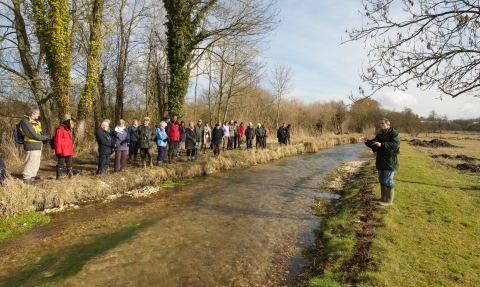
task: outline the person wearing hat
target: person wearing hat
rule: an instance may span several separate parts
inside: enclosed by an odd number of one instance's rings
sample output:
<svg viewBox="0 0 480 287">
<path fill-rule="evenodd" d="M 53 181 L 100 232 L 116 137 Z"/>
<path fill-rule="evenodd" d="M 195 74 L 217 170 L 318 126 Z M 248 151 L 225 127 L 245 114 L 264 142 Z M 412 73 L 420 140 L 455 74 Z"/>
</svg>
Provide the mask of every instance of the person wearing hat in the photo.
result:
<svg viewBox="0 0 480 287">
<path fill-rule="evenodd" d="M 138 140 L 138 145 L 140 150 L 140 154 L 142 162 L 142 167 L 146 168 L 146 157 L 148 157 L 150 167 L 153 167 L 152 157 L 153 153 L 153 143 L 155 139 L 156 135 L 154 127 L 150 126 L 150 118 L 146 116 L 143 120 L 143 125 L 138 127 L 135 134 Z"/>
<path fill-rule="evenodd" d="M 255 131 L 253 127 L 253 124 L 250 122 L 248 127 L 246 128 L 245 133 L 246 139 L 247 149 L 252 148 L 253 139 L 255 135 Z"/>
</svg>

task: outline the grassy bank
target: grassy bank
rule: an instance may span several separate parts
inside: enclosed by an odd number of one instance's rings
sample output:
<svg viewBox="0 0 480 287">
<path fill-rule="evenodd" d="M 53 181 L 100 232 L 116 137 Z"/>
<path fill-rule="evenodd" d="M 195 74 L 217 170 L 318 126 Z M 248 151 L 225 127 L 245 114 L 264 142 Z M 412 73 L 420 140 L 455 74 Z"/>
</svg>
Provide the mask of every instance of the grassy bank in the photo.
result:
<svg viewBox="0 0 480 287">
<path fill-rule="evenodd" d="M 480 286 L 480 218 L 477 213 L 480 203 L 479 175 L 466 172 L 461 172 L 432 158 L 422 151 L 402 142 L 402 152 L 399 157 L 400 169 L 395 175 L 396 191 L 393 208 L 377 208 L 371 201 L 372 191 L 379 197 L 379 187 L 376 181 L 375 169 L 371 166 L 366 168 L 344 187 L 341 200 L 327 209 L 327 220 L 321 227 L 315 249 L 314 264 L 304 275 L 308 286 Z M 372 210 L 372 216 L 365 216 Z"/>
<path fill-rule="evenodd" d="M 62 207 L 92 201 L 99 201 L 113 194 L 122 194 L 130 190 L 150 186 L 160 187 L 167 184 L 206 175 L 220 171 L 243 168 L 281 158 L 309 152 L 313 152 L 353 141 L 354 137 L 347 135 L 318 138 L 310 138 L 295 142 L 291 145 L 280 147 L 272 142 L 269 148 L 264 150 L 236 150 L 223 152 L 216 159 L 210 149 L 206 154 L 199 154 L 196 162 L 188 163 L 185 156 L 178 158 L 179 164 L 144 169 L 139 167 L 139 162 L 128 162 L 126 171 L 118 173 L 110 173 L 102 176 L 94 175 L 96 168 L 96 159 L 91 156 L 93 150 L 83 147 L 79 147 L 80 149 L 74 158 L 74 169 L 75 175 L 73 179 L 63 178 L 60 182 L 54 179 L 55 162 L 50 152 L 45 150 L 40 169 L 36 186 L 24 185 L 21 179 L 22 161 L 14 159 L 22 154 L 14 154 L 12 145 L 8 147 L 11 151 L 11 158 L 6 157 L 8 170 L 12 174 L 0 188 L 0 223 L 10 217 L 20 216 L 33 211 Z M 3 141 L 4 150 L 9 141 Z M 11 227 L 15 229 L 16 225 Z"/>
</svg>

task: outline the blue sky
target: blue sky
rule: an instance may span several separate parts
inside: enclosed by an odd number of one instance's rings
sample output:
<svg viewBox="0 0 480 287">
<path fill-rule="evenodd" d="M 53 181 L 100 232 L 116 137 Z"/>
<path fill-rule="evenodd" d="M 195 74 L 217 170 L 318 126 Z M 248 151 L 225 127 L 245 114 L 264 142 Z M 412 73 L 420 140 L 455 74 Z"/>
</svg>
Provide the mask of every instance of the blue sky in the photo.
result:
<svg viewBox="0 0 480 287">
<path fill-rule="evenodd" d="M 347 96 L 351 91 L 357 96 L 359 85 L 368 89 L 368 85 L 362 83 L 359 76 L 362 62 L 366 62 L 367 51 L 364 47 L 363 42 L 352 42 L 341 45 L 341 40 L 348 37 L 344 30 L 354 27 L 359 27 L 362 22 L 362 16 L 358 12 L 361 8 L 361 0 L 344 0 L 340 1 L 328 0 L 277 0 L 282 9 L 281 16 L 284 22 L 274 32 L 273 39 L 270 43 L 270 47 L 264 54 L 269 64 L 282 63 L 289 65 L 294 73 L 294 91 L 289 95 L 310 102 L 319 101 L 342 100 L 348 102 Z M 385 88 L 377 92 L 373 98 L 381 103 L 383 107 L 400 111 L 406 107 L 410 108 L 420 116 L 427 116 L 433 109 L 440 115 L 447 115 L 449 119 L 480 117 L 480 98 L 469 96 L 459 96 L 454 99 L 445 95 L 442 100 L 438 99 L 441 94 L 435 90 L 425 91 L 419 90 L 412 86 L 407 92 L 395 91 L 391 88 Z"/>
</svg>

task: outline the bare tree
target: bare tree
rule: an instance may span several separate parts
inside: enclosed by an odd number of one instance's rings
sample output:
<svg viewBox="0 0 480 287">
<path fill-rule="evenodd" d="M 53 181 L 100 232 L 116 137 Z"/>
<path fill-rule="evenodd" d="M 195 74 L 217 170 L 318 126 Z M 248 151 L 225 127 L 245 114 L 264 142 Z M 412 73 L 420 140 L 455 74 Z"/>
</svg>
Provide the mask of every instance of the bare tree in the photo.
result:
<svg viewBox="0 0 480 287">
<path fill-rule="evenodd" d="M 279 12 L 275 0 L 240 0 L 236 1 L 220 0 L 194 1 L 180 0 L 163 0 L 167 15 L 167 37 L 168 43 L 167 48 L 170 73 L 169 96 L 168 101 L 170 114 L 182 114 L 184 100 L 187 92 L 192 65 L 199 59 L 203 58 L 203 53 L 197 53 L 198 59 L 195 59 L 195 50 L 208 51 L 218 41 L 225 38 L 247 38 L 251 41 L 262 41 L 267 33 L 276 28 L 279 22 L 276 18 Z"/>
<path fill-rule="evenodd" d="M 279 125 L 280 109 L 280 105 L 283 98 L 288 94 L 294 90 L 293 81 L 293 73 L 290 66 L 284 64 L 280 64 L 276 63 L 271 71 L 270 77 L 268 80 L 273 93 L 275 97 L 276 107 L 276 115 L 275 119 L 276 123 L 276 127 L 278 130 Z"/>
<path fill-rule="evenodd" d="M 463 94 L 478 96 L 480 89 L 480 75 L 478 71 L 480 61 L 479 50 L 480 6 L 478 0 L 423 0 L 419 1 L 409 0 L 361 0 L 364 9 L 361 13 L 366 20 L 361 28 L 355 28 L 348 32 L 350 37 L 349 41 L 363 40 L 369 49 L 369 61 L 361 76 L 362 80 L 372 85 L 373 93 L 384 87 L 392 87 L 403 90 L 407 89 L 410 82 L 416 83 L 417 87 L 423 90 L 435 87 L 444 94 L 454 97 Z"/>
</svg>

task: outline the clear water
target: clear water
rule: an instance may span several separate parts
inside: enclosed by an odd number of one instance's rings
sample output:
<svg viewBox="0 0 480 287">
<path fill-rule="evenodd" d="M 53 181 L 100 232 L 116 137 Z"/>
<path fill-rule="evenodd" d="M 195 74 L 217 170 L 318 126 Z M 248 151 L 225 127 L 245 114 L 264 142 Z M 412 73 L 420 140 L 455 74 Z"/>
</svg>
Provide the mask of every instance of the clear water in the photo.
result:
<svg viewBox="0 0 480 287">
<path fill-rule="evenodd" d="M 367 159 L 365 145 L 359 144 L 338 146 L 318 153 L 288 158 L 242 170 L 229 171 L 211 175 L 200 181 L 178 187 L 164 188 L 164 192 L 145 199 L 121 199 L 109 204 L 55 215 L 51 224 L 34 230 L 14 241 L 3 244 L 0 248 L 2 259 L 0 266 L 0 286 L 32 286 L 46 284 L 50 286 L 285 286 L 291 286 L 297 274 L 308 262 L 301 257 L 301 250 L 314 241 L 314 231 L 321 219 L 312 214 L 311 207 L 314 203 L 314 196 L 333 196 L 314 192 L 323 182 L 327 174 L 346 161 Z"/>
</svg>

